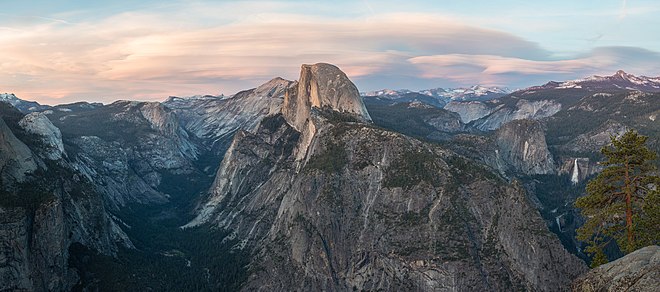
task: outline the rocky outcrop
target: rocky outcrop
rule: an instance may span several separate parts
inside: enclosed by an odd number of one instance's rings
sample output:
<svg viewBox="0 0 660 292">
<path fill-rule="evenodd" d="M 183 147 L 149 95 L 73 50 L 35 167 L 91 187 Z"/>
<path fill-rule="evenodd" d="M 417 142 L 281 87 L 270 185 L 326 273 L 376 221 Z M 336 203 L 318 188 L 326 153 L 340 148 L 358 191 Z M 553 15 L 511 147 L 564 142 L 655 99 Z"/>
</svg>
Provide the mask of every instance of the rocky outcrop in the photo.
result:
<svg viewBox="0 0 660 292">
<path fill-rule="evenodd" d="M 95 136 L 73 137 L 70 141 L 79 151 L 74 158 L 76 167 L 91 180 L 96 182 L 96 186 L 103 195 L 111 208 L 117 209 L 131 202 L 144 204 L 153 203 L 165 203 L 168 199 L 167 195 L 157 190 L 163 176 L 158 172 L 163 169 L 155 168 L 145 160 L 139 159 L 140 155 L 129 148 L 116 141 L 107 141 Z M 157 153 L 151 152 L 160 160 L 168 159 L 166 155 L 158 157 Z"/>
<path fill-rule="evenodd" d="M 593 161 L 592 159 L 583 157 L 563 157 L 561 161 L 558 172 L 561 176 L 562 174 L 570 176 L 571 182 L 575 184 L 583 181 L 590 176 L 602 171 L 603 166 L 599 165 L 597 161 Z"/>
<path fill-rule="evenodd" d="M 258 127 L 247 127 L 246 131 L 239 132 L 228 149 L 219 169 L 211 191 L 212 195 L 210 200 L 204 204 L 196 219 L 183 227 L 192 227 L 206 222 L 224 196 L 220 186 L 226 185 L 228 181 L 223 181 L 230 171 L 228 168 L 232 161 L 241 159 L 233 156 L 238 155 L 235 150 L 241 139 L 250 133 L 265 127 L 271 128 L 275 120 L 284 121 L 299 133 L 295 138 L 298 143 L 293 144 L 290 155 L 298 162 L 295 167 L 299 170 L 302 162 L 308 159 L 308 151 L 314 142 L 317 131 L 317 127 L 327 121 L 328 117 L 321 113 L 336 112 L 345 115 L 356 121 L 371 121 L 370 117 L 356 87 L 343 72 L 333 65 L 322 63 L 311 65 L 302 65 L 300 78 L 298 82 L 291 83 L 279 78 L 274 79 L 256 89 L 257 92 L 268 92 L 272 95 L 285 92 L 283 105 L 280 109 L 282 114 L 272 115 L 267 120 L 255 119 L 261 122 Z M 271 142 L 278 139 L 272 137 L 266 140 Z M 273 147 L 270 151 L 277 151 Z M 293 136 L 289 132 L 288 136 Z"/>
<path fill-rule="evenodd" d="M 293 128 L 299 131 L 303 131 L 306 123 L 310 119 L 312 108 L 316 108 L 323 109 L 327 108 L 342 113 L 349 114 L 361 121 L 371 121 L 370 117 L 356 87 L 340 69 L 333 65 L 322 63 L 311 65 L 302 65 L 300 76 L 297 86 L 291 88 L 285 95 L 282 112 L 284 117 Z"/>
<path fill-rule="evenodd" d="M 517 172 L 529 175 L 540 174 L 547 174 L 556 173 L 555 164 L 552 155 L 548 149 L 545 139 L 545 133 L 540 122 L 531 120 L 517 120 L 506 124 L 499 129 L 495 135 L 495 142 L 497 145 L 497 156 L 508 165 L 507 171 Z"/>
<path fill-rule="evenodd" d="M 66 146 L 70 147 L 75 167 L 88 178 L 94 182 L 97 189 L 101 192 L 109 207 L 116 210 L 129 203 L 166 203 L 172 194 L 164 190 L 163 185 L 172 183 L 172 180 L 179 176 L 194 178 L 204 175 L 195 163 L 202 151 L 189 134 L 180 124 L 175 113 L 160 103 L 146 102 L 119 101 L 109 105 L 89 108 L 77 108 L 71 111 L 54 111 L 47 116 L 54 122 L 68 138 Z"/>
<path fill-rule="evenodd" d="M 117 249 L 117 245 L 132 246 L 131 242 L 109 217 L 101 204 L 100 197 L 84 200 L 73 198 L 69 192 L 55 192 L 52 200 L 41 204 L 34 210 L 22 207 L 0 207 L 0 267 L 0 290 L 37 291 L 68 291 L 78 282 L 77 272 L 68 268 L 69 246 L 75 241 L 104 254 L 113 254 Z"/>
<path fill-rule="evenodd" d="M 253 254 L 252 263 L 260 267 L 249 279 L 245 290 L 280 290 L 302 289 L 323 290 L 377 289 L 392 290 L 493 290 L 524 289 L 553 291 L 566 288 L 571 280 L 585 269 L 580 260 L 568 254 L 527 201 L 522 188 L 506 186 L 476 165 L 446 151 L 394 133 L 371 128 L 363 124 L 347 124 L 325 125 L 319 128 L 307 163 L 300 172 L 295 172 L 295 157 L 278 149 L 293 149 L 299 138 L 288 125 L 281 121 L 255 134 L 246 133 L 238 135 L 219 172 L 212 196 L 213 208 L 204 209 L 199 215 L 206 221 L 228 230 Z"/>
<path fill-rule="evenodd" d="M 577 292 L 598 291 L 633 291 L 646 292 L 657 291 L 660 286 L 660 247 L 656 246 L 648 246 L 627 255 L 613 262 L 602 265 L 590 271 L 576 280 L 572 286 L 572 290 Z"/>
<path fill-rule="evenodd" d="M 12 93 L 0 93 L 0 102 L 4 102 L 10 104 L 21 112 L 26 114 L 31 112 L 47 110 L 52 107 L 46 105 L 42 105 L 36 102 L 23 100 L 17 97 Z"/>
<path fill-rule="evenodd" d="M 492 110 L 492 113 L 474 122 L 475 125 L 478 129 L 488 131 L 497 129 L 504 124 L 511 121 L 525 119 L 532 119 L 537 120 L 552 116 L 561 110 L 562 104 L 553 100 L 534 100 L 518 99 L 518 100 L 513 108 L 504 104 L 499 104 L 496 108 Z M 516 97 L 510 97 L 510 99 L 517 99 Z"/>
<path fill-rule="evenodd" d="M 567 151 L 578 152 L 599 152 L 602 147 L 610 144 L 612 136 L 618 137 L 624 133 L 628 129 L 625 125 L 613 120 L 608 120 L 598 127 L 586 133 L 579 135 L 574 139 L 563 145 L 562 149 Z"/>
<path fill-rule="evenodd" d="M 311 107 L 301 129 L 296 128 L 298 110 L 265 118 L 256 131 L 237 133 L 219 169 L 207 203 L 199 209 L 197 217 L 184 228 L 206 223 L 232 232 L 230 238 L 239 241 L 238 247 L 252 254 L 250 265 L 254 270 L 243 289 L 268 291 L 301 290 L 412 290 L 425 291 L 444 290 L 475 291 L 523 289 L 545 291 L 567 289 L 571 280 L 587 269 L 581 261 L 564 250 L 558 240 L 548 230 L 538 213 L 527 201 L 522 186 L 508 184 L 483 167 L 446 149 L 399 134 L 375 128 L 359 120 L 333 116 L 341 113 L 341 109 L 331 108 L 329 112 Z"/>
<path fill-rule="evenodd" d="M 141 155 L 153 168 L 160 169 L 177 169 L 177 171 L 190 172 L 192 167 L 190 162 L 196 159 L 200 152 L 196 145 L 191 141 L 188 133 L 184 128 L 180 127 L 179 121 L 174 113 L 160 103 L 154 102 L 140 103 L 137 107 L 141 115 L 152 129 L 156 131 L 157 135 L 145 135 L 144 139 L 142 135 L 138 135 L 140 142 L 140 148 Z M 133 111 L 129 108 L 124 113 L 130 113 Z M 153 144 L 152 139 L 158 141 Z"/>
<path fill-rule="evenodd" d="M 27 115 L 19 121 L 19 125 L 29 133 L 39 136 L 46 147 L 41 155 L 46 159 L 55 160 L 61 159 L 65 152 L 60 130 L 51 123 L 47 116 L 42 113 L 35 112 Z"/>
<path fill-rule="evenodd" d="M 279 78 L 275 78 L 256 88 L 240 92 L 229 98 L 209 96 L 185 98 L 171 97 L 164 103 L 165 106 L 174 110 L 182 126 L 209 148 L 216 155 L 220 156 L 224 154 L 235 133 L 239 130 L 253 131 L 258 125 L 262 118 L 268 115 L 272 115 L 280 112 L 285 93 L 295 82 Z"/>
<path fill-rule="evenodd" d="M 463 123 L 468 123 L 486 116 L 491 113 L 492 109 L 482 102 L 477 101 L 463 102 L 456 101 L 452 101 L 443 107 L 445 109 L 459 114 Z"/>
<path fill-rule="evenodd" d="M 103 254 L 114 254 L 120 246 L 132 247 L 131 242 L 106 212 L 102 198 L 95 190 L 90 180 L 76 170 L 66 156 L 36 156 L 31 153 L 51 153 L 58 148 L 57 131 L 44 115 L 32 114 L 27 117 L 3 110 L 0 120 L 0 135 L 4 138 L 0 144 L 0 157 L 13 157 L 14 162 L 3 165 L 0 187 L 0 291 L 68 291 L 75 285 L 78 279 L 77 273 L 68 267 L 69 246 L 74 243 L 79 243 Z M 24 175 L 21 180 L 7 180 L 6 172 L 10 174 L 23 172 L 27 168 L 31 169 L 28 175 Z M 11 127 L 5 123 L 5 119 L 11 123 Z"/>
<path fill-rule="evenodd" d="M 33 172 L 37 169 L 37 163 L 31 151 L 23 142 L 18 139 L 8 127 L 2 118 L 0 118 L 0 180 L 5 184 L 9 183 L 10 180 L 20 182 L 24 181 L 26 174 Z"/>
<path fill-rule="evenodd" d="M 453 133 L 457 133 L 465 130 L 465 124 L 461 122 L 458 118 L 451 114 L 444 115 L 438 114 L 436 115 L 430 115 L 424 118 L 424 122 L 431 126 L 436 130 L 440 132 Z"/>
</svg>

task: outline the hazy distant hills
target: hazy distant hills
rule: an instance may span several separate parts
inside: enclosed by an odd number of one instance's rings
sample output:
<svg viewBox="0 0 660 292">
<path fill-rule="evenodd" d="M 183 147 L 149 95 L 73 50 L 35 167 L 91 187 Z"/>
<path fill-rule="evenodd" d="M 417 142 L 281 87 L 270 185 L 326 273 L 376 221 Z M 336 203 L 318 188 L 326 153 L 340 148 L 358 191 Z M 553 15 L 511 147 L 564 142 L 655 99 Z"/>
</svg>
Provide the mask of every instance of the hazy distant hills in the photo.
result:
<svg viewBox="0 0 660 292">
<path fill-rule="evenodd" d="M 573 88 L 591 90 L 634 90 L 648 92 L 660 92 L 660 77 L 655 77 L 637 76 L 629 74 L 622 70 L 618 70 L 614 75 L 608 76 L 591 76 L 586 78 L 562 82 L 550 82 L 541 86 L 531 87 L 522 91 L 530 91 L 542 89 L 564 89 Z"/>
<path fill-rule="evenodd" d="M 361 97 L 371 99 L 375 98 L 396 103 L 417 101 L 427 103 L 436 106 L 441 107 L 451 101 L 471 101 L 476 100 L 483 101 L 503 96 L 511 92 L 508 88 L 490 87 L 477 85 L 467 88 L 438 88 L 422 90 L 416 92 L 404 89 L 398 90 L 386 89 L 367 92 L 361 92 Z"/>
</svg>

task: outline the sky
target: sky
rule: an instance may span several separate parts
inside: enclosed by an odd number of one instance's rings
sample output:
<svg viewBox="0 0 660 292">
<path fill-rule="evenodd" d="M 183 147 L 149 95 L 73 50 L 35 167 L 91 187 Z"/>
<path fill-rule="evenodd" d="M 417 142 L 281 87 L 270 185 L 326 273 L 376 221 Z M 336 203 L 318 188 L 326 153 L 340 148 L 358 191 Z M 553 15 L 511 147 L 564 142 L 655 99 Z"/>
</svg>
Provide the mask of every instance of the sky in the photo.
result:
<svg viewBox="0 0 660 292">
<path fill-rule="evenodd" d="M 169 96 L 178 96 L 231 94 L 257 86 L 275 77 L 297 80 L 301 64 L 325 62 L 337 65 L 364 91 L 387 88 L 416 90 L 429 88 L 480 85 L 518 88 L 593 75 L 611 75 L 619 69 L 637 75 L 660 76 L 660 0 L 624 0 L 484 1 L 480 0 L 392 1 L 360 0 L 306 1 L 130 1 L 126 0 L 104 1 L 0 1 L 0 92 L 14 93 L 20 98 L 47 104 L 57 104 L 84 100 L 108 103 L 118 99 L 163 100 Z"/>
</svg>

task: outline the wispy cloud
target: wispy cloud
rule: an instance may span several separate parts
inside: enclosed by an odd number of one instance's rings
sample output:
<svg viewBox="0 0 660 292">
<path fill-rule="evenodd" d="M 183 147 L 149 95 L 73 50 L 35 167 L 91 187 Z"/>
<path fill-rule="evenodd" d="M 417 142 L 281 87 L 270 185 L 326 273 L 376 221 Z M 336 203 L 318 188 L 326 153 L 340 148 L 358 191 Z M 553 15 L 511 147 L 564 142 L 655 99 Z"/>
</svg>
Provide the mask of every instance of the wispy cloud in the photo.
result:
<svg viewBox="0 0 660 292">
<path fill-rule="evenodd" d="M 524 80 L 536 77 L 550 78 L 554 77 L 565 78 L 573 76 L 585 76 L 597 73 L 606 74 L 622 68 L 634 72 L 660 72 L 660 54 L 652 51 L 630 47 L 601 47 L 576 57 L 568 59 L 544 60 L 534 60 L 521 58 L 492 55 L 479 55 L 451 54 L 413 57 L 408 60 L 420 69 L 425 78 L 449 79 L 459 83 L 466 83 L 475 82 L 484 84 L 505 85 L 515 83 L 515 80 Z"/>
<path fill-rule="evenodd" d="M 622 1 L 621 7 L 618 18 L 620 20 L 624 19 L 627 15 L 628 11 L 627 10 L 627 0 L 622 0 L 621 3 Z"/>
<path fill-rule="evenodd" d="M 37 21 L 17 18 L 2 26 L 9 27 L 0 36 L 0 68 L 5 74 L 0 77 L 0 91 L 13 91 L 21 96 L 51 103 L 74 101 L 80 99 L 110 101 L 119 98 L 162 99 L 167 96 L 233 92 L 257 85 L 275 76 L 296 79 L 300 63 L 328 62 L 337 64 L 364 89 L 394 86 L 413 86 L 486 83 L 522 83 L 515 77 L 543 77 L 602 72 L 628 64 L 643 73 L 653 72 L 657 67 L 631 60 L 627 54 L 639 54 L 629 50 L 594 50 L 558 60 L 556 53 L 544 49 L 540 45 L 507 32 L 471 25 L 456 17 L 433 13 L 383 13 L 366 16 L 331 17 L 288 12 L 285 6 L 273 6 L 268 13 L 246 14 L 242 16 L 229 15 L 226 11 L 248 11 L 258 5 L 275 5 L 267 2 L 231 2 L 217 6 L 193 5 L 168 7 L 166 12 L 129 11 L 91 20 L 69 22 L 64 19 L 43 17 Z M 645 51 L 648 58 L 655 57 L 654 52 Z M 390 80 L 406 81 L 389 85 Z"/>
</svg>

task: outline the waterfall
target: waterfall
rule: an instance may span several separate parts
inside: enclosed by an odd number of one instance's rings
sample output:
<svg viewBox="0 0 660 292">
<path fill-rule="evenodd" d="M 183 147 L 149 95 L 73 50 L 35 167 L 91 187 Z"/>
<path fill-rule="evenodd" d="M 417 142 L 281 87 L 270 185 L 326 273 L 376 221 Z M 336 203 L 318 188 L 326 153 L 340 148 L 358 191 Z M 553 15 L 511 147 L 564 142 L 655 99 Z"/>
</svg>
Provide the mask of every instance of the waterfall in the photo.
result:
<svg viewBox="0 0 660 292">
<path fill-rule="evenodd" d="M 560 215 L 555 217 L 555 220 L 557 225 L 560 232 L 565 232 L 562 229 L 561 224 L 561 220 L 560 222 L 561 217 L 565 215 L 564 213 Z"/>
<path fill-rule="evenodd" d="M 578 159 L 576 158 L 574 162 L 574 165 L 571 178 L 571 182 L 574 184 L 577 184 L 579 181 L 579 172 L 578 163 Z"/>
</svg>

